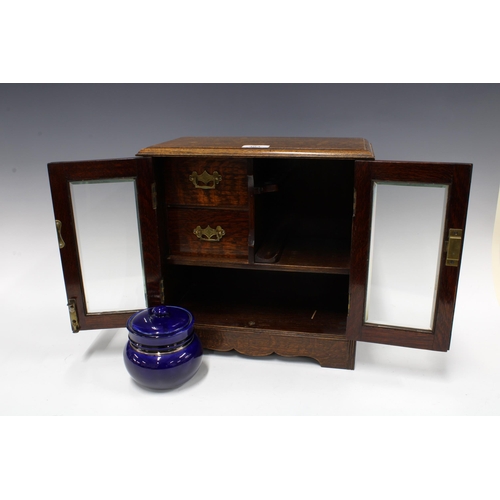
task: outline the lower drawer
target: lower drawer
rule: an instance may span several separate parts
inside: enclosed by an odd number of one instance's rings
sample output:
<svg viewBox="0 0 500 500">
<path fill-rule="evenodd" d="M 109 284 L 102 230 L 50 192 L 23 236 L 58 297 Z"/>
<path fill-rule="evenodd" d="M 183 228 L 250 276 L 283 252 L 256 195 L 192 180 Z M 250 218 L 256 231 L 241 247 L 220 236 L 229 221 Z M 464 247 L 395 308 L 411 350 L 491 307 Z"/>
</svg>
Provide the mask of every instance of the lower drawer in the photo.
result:
<svg viewBox="0 0 500 500">
<path fill-rule="evenodd" d="M 168 232 L 170 255 L 176 255 L 210 257 L 233 258 L 243 259 L 248 257 L 249 215 L 248 211 L 219 210 L 213 209 L 170 208 L 168 212 Z"/>
</svg>

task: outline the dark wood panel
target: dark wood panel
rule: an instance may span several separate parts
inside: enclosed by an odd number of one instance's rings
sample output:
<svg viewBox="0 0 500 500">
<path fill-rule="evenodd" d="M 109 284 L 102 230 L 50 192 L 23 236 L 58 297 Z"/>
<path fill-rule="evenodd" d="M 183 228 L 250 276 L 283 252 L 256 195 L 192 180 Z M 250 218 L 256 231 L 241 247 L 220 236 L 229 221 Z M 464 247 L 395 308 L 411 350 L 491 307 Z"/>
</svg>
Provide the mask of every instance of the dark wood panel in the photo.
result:
<svg viewBox="0 0 500 500">
<path fill-rule="evenodd" d="M 219 324 L 227 326 L 246 327 L 251 323 L 255 328 L 294 332 L 326 333 L 330 335 L 344 333 L 347 309 L 348 276 L 307 273 L 281 273 L 272 271 L 239 269 L 170 266 L 178 281 L 185 285 L 172 299 L 192 307 L 198 321 L 209 324 Z"/>
<path fill-rule="evenodd" d="M 221 259 L 216 257 L 206 256 L 194 256 L 170 255 L 166 258 L 169 265 L 173 264 L 183 266 L 200 266 L 255 270 L 259 270 L 294 273 L 332 274 L 348 275 L 350 271 L 350 267 L 346 267 L 342 264 L 336 265 L 331 267 L 327 267 L 322 264 L 305 263 L 283 264 L 279 261 L 275 263 L 254 263 L 250 262 L 245 259 Z"/>
<path fill-rule="evenodd" d="M 249 218 L 248 212 L 244 211 L 214 210 L 183 208 L 170 208 L 167 213 L 167 220 L 170 255 L 198 256 L 205 257 L 215 256 L 226 258 L 248 258 Z M 208 241 L 199 239 L 193 231 L 199 226 L 202 230 L 210 226 L 213 230 L 220 226 L 225 233 L 219 241 Z"/>
<path fill-rule="evenodd" d="M 340 308 L 334 304 L 335 296 L 329 302 L 327 296 L 301 303 L 291 297 L 289 304 L 282 298 L 264 300 L 263 297 L 239 296 L 240 300 L 236 301 L 229 298 L 220 291 L 216 293 L 206 289 L 204 294 L 194 291 L 181 300 L 181 305 L 193 312 L 197 323 L 209 325 L 217 325 L 229 328 L 250 328 L 254 331 L 272 331 L 293 334 L 324 334 L 326 339 L 338 336 L 345 340 L 346 316 L 346 307 Z M 280 294 L 276 288 L 273 293 Z M 264 290 L 263 294 L 267 296 Z"/>
<path fill-rule="evenodd" d="M 143 156 L 208 156 L 257 157 L 289 157 L 374 159 L 374 154 L 371 144 L 364 138 L 341 138 L 287 137 L 183 137 L 151 146 L 140 150 L 138 155 Z M 244 148 L 245 145 L 268 145 L 270 148 Z"/>
<path fill-rule="evenodd" d="M 347 304 L 348 277 L 319 274 L 278 273 L 274 272 L 207 268 L 183 268 L 171 266 L 178 283 L 183 283 L 176 297 L 171 297 L 174 302 L 190 310 L 194 314 L 196 330 L 203 339 L 204 347 L 222 351 L 234 349 L 247 355 L 262 356 L 274 353 L 286 356 L 305 356 L 317 359 L 321 365 L 348 368 L 353 367 L 355 344 L 346 340 L 345 335 Z"/>
<path fill-rule="evenodd" d="M 441 258 L 440 282 L 438 292 L 434 327 L 435 333 L 432 350 L 445 351 L 449 349 L 451 341 L 451 336 L 461 264 L 461 256 L 457 267 L 445 265 L 447 253 L 443 252 Z M 446 242 L 450 228 L 463 228 L 462 243 L 462 249 L 466 232 L 466 223 L 472 171 L 472 165 L 468 165 L 457 165 L 453 171 L 452 188 L 449 195 L 449 208 L 444 233 Z"/>
<path fill-rule="evenodd" d="M 230 206 L 247 207 L 249 202 L 248 191 L 248 164 L 249 160 L 241 159 L 182 158 L 164 159 L 165 171 L 165 183 L 166 201 L 168 205 Z M 200 180 L 196 181 L 197 188 L 190 178 L 194 172 L 200 177 L 205 171 L 212 176 L 217 172 L 220 182 L 210 181 L 205 183 Z M 207 187 L 211 189 L 203 189 Z"/>
<path fill-rule="evenodd" d="M 450 344 L 455 300 L 458 283 L 459 267 L 445 266 L 444 242 L 440 262 L 440 270 L 435 312 L 432 331 L 428 332 L 411 329 L 365 324 L 364 319 L 368 274 L 370 234 L 372 211 L 372 187 L 374 181 L 385 181 L 389 182 L 448 185 L 449 189 L 444 231 L 445 240 L 450 228 L 465 229 L 472 165 L 466 164 L 405 162 L 360 162 L 356 163 L 355 187 L 357 197 L 356 212 L 353 222 L 351 261 L 350 307 L 347 331 L 347 338 L 354 340 L 360 340 L 409 347 L 446 351 Z"/>
<path fill-rule="evenodd" d="M 217 351 L 226 351 L 235 350 L 242 354 L 250 356 L 267 356 L 274 353 L 286 357 L 308 357 L 317 360 L 322 367 L 345 369 L 354 369 L 356 343 L 344 339 L 324 338 L 313 334 L 308 336 L 302 335 L 293 336 L 267 331 L 257 331 L 253 329 L 240 329 L 201 324 L 197 324 L 195 328 L 204 348 Z"/>
<path fill-rule="evenodd" d="M 350 270 L 350 242 L 336 240 L 328 238 L 316 238 L 289 238 L 284 245 L 281 255 L 275 264 L 275 268 L 287 268 L 290 270 L 308 270 L 312 272 L 322 272 L 344 274 L 348 274 Z"/>
<path fill-rule="evenodd" d="M 65 162 L 49 163 L 48 168 L 55 219 L 61 220 L 63 237 L 65 245 L 60 251 L 68 301 L 72 299 L 76 301 L 76 307 L 79 319 L 80 329 L 90 329 L 120 327 L 124 326 L 131 312 L 111 311 L 109 313 L 91 314 L 87 312 L 84 289 L 80 267 L 80 263 L 71 197 L 70 183 L 74 181 L 101 181 L 126 178 L 135 179 L 137 192 L 138 211 L 142 245 L 142 251 L 148 301 L 154 303 L 160 301 L 160 285 L 161 275 L 156 212 L 153 208 L 152 187 L 154 180 L 151 158 L 132 158 L 117 160 L 101 160 L 77 162 Z"/>
</svg>

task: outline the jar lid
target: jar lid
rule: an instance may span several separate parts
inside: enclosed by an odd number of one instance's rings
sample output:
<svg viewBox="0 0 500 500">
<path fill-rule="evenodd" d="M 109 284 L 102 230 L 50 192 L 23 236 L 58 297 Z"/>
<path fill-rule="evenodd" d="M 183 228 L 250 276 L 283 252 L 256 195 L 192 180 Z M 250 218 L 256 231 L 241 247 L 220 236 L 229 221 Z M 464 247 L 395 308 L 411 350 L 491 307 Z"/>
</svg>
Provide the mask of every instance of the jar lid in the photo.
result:
<svg viewBox="0 0 500 500">
<path fill-rule="evenodd" d="M 130 317 L 127 323 L 127 328 L 129 332 L 129 338 L 133 341 L 140 344 L 151 346 L 165 346 L 181 342 L 186 339 L 192 334 L 194 326 L 194 319 L 191 313 L 187 310 L 183 308 L 175 306 L 162 305 L 143 310 L 136 313 Z"/>
</svg>

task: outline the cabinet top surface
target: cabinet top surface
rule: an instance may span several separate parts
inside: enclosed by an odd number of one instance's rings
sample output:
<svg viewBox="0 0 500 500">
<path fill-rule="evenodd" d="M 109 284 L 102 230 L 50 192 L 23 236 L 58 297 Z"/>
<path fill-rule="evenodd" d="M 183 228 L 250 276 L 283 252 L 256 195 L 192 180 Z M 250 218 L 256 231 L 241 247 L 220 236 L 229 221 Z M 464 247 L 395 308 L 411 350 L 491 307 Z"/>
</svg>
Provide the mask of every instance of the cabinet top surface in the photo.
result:
<svg viewBox="0 0 500 500">
<path fill-rule="evenodd" d="M 254 158 L 255 157 L 315 157 L 334 158 L 375 159 L 371 144 L 364 138 L 325 138 L 303 137 L 183 137 L 173 140 L 157 144 L 140 150 L 136 155 L 141 156 L 233 156 Z"/>
</svg>

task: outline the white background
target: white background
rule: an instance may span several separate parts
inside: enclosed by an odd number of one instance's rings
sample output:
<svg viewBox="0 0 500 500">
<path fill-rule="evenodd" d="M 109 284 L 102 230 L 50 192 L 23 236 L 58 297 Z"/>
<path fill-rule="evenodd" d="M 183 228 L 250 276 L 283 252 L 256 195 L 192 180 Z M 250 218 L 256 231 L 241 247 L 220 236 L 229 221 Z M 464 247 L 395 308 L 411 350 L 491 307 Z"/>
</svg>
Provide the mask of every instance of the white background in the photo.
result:
<svg viewBox="0 0 500 500">
<path fill-rule="evenodd" d="M 440 416 L 497 416 L 500 408 L 500 308 L 494 294 L 491 272 L 491 238 L 499 183 L 500 91 L 498 86 L 450 85 L 446 82 L 475 82 L 484 68 L 485 81 L 496 82 L 496 26 L 489 4 L 475 3 L 476 10 L 451 8 L 445 3 L 420 4 L 408 12 L 378 3 L 325 13 L 324 3 L 309 2 L 307 9 L 253 3 L 251 11 L 229 11 L 216 3 L 167 7 L 166 14 L 149 4 L 146 12 L 89 3 L 75 14 L 50 2 L 33 6 L 23 2 L 4 15 L 2 80 L 14 85 L 0 85 L 0 294 L 1 313 L 0 412 L 2 416 L 2 467 L 8 499 L 50 493 L 53 498 L 105 495 L 137 496 L 146 490 L 137 477 L 160 478 L 147 492 L 213 494 L 226 498 L 311 496 L 340 494 L 360 498 L 382 493 L 388 498 L 439 498 L 472 495 L 483 498 L 498 498 L 495 455 L 498 446 L 497 419 L 444 419 Z M 125 330 L 70 332 L 46 170 L 46 162 L 133 156 L 141 147 L 185 135 L 364 136 L 373 143 L 377 159 L 474 162 L 473 182 L 451 350 L 446 354 L 358 343 L 355 371 L 323 369 L 314 360 L 271 358 L 251 359 L 234 353 L 206 355 L 200 373 L 178 392 L 156 393 L 138 388 L 126 374 L 120 354 L 126 338 Z M 18 86 L 16 82 L 149 81 L 187 82 L 314 81 L 347 82 L 343 85 Z M 146 416 L 150 418 L 90 419 L 6 418 L 7 416 Z M 440 85 L 351 85 L 353 81 L 444 82 Z M 217 418 L 218 416 L 317 416 L 291 419 Z"/>
</svg>

